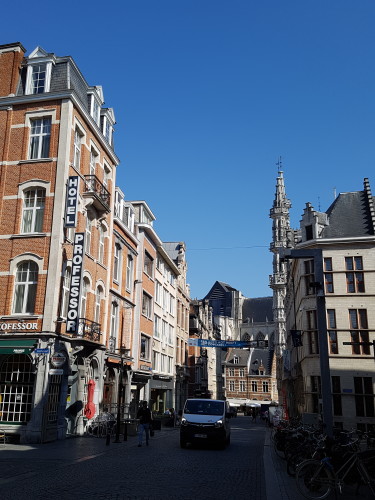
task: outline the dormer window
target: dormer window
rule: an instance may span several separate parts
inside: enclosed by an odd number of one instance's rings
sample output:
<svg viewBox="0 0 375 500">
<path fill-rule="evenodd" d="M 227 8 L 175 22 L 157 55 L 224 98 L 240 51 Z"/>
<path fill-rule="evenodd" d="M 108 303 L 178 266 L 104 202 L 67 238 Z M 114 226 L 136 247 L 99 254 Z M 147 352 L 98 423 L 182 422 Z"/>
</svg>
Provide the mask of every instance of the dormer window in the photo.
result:
<svg viewBox="0 0 375 500">
<path fill-rule="evenodd" d="M 26 94 L 39 94 L 49 92 L 50 86 L 51 75 L 51 71 L 52 63 L 44 63 L 30 64 L 27 68 L 26 90 Z"/>
<path fill-rule="evenodd" d="M 107 116 L 102 116 L 102 132 L 104 136 L 107 140 L 110 145 L 112 144 L 112 126 L 110 121 Z"/>
<path fill-rule="evenodd" d="M 305 229 L 306 241 L 314 239 L 313 238 L 313 229 L 312 225 L 309 225 L 305 226 Z"/>
<path fill-rule="evenodd" d="M 98 100 L 96 99 L 94 95 L 91 95 L 90 109 L 90 113 L 95 122 L 99 125 L 100 113 L 100 106 Z"/>
</svg>

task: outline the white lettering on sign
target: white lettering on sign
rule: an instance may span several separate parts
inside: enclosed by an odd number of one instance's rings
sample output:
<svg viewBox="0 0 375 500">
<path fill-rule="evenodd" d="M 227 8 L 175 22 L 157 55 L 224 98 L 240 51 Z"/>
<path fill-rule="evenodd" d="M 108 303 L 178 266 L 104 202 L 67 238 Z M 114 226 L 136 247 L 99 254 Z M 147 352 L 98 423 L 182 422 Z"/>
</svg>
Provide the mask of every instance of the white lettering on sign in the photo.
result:
<svg viewBox="0 0 375 500">
<path fill-rule="evenodd" d="M 74 237 L 73 257 L 72 260 L 73 264 L 72 269 L 72 274 L 69 294 L 68 305 L 66 329 L 66 333 L 76 333 L 78 329 L 79 299 L 80 295 L 82 274 L 84 249 L 85 233 L 76 233 Z"/>
<path fill-rule="evenodd" d="M 17 323 L 0 323 L 0 330 L 4 331 L 7 330 L 37 330 L 38 327 L 37 323 L 25 322 L 19 322 Z"/>
<path fill-rule="evenodd" d="M 68 179 L 67 192 L 65 214 L 65 227 L 69 228 L 70 227 L 76 227 L 77 217 L 77 209 L 79 190 L 79 176 L 70 176 Z"/>
</svg>

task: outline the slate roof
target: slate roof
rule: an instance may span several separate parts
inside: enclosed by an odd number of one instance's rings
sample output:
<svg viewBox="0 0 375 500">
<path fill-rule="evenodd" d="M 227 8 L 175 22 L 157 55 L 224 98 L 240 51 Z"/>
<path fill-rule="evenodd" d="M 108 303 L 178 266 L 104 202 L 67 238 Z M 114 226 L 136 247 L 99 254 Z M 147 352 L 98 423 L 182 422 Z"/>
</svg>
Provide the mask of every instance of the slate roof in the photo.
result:
<svg viewBox="0 0 375 500">
<path fill-rule="evenodd" d="M 269 373 L 268 364 L 270 354 L 271 355 L 269 351 L 264 349 L 252 349 L 251 352 L 250 365 L 250 369 L 249 373 L 250 375 L 256 371 L 257 370 L 258 370 L 262 363 L 266 373 Z"/>
<path fill-rule="evenodd" d="M 218 292 L 220 295 L 220 292 L 223 298 L 226 292 L 238 291 L 236 289 L 225 283 L 224 282 L 216 281 L 206 296 L 205 299 L 209 299 L 213 298 L 213 295 L 215 296 L 214 298 L 217 298 Z"/>
<path fill-rule="evenodd" d="M 324 228 L 321 235 L 322 238 L 357 237 L 374 235 L 374 229 L 369 204 L 369 199 L 365 191 L 341 193 L 339 195 L 328 209 L 327 213 L 329 221 L 329 225 Z M 375 202 L 375 198 L 372 197 L 373 203 Z"/>
<path fill-rule="evenodd" d="M 178 256 L 179 250 L 180 242 L 163 242 L 163 247 L 166 252 L 170 258 L 174 261 L 176 261 Z"/>
<path fill-rule="evenodd" d="M 237 348 L 232 348 L 229 352 L 226 360 L 228 364 L 235 366 L 247 366 L 247 364 L 249 356 L 249 352 L 250 351 Z M 235 364 L 233 360 L 234 356 L 238 356 L 239 360 L 238 359 L 239 362 Z"/>
<path fill-rule="evenodd" d="M 256 323 L 273 322 L 273 298 L 271 295 L 270 297 L 250 298 L 245 299 L 243 303 L 242 310 L 242 317 L 244 322 L 246 322 L 247 318 Z"/>
</svg>

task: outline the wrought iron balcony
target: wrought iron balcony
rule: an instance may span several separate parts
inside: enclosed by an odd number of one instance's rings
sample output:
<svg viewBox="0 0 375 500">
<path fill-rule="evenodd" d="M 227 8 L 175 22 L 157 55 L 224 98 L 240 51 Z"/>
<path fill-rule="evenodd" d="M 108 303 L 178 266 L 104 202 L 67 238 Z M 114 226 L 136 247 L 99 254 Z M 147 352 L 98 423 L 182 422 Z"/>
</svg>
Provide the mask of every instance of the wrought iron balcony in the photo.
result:
<svg viewBox="0 0 375 500">
<path fill-rule="evenodd" d="M 97 210 L 106 212 L 110 212 L 110 193 L 97 177 L 94 175 L 84 175 L 85 181 L 83 196 L 87 198 L 87 197 L 91 197 L 93 200 L 93 205 Z"/>
<path fill-rule="evenodd" d="M 78 328 L 78 332 L 77 337 L 79 337 L 97 342 L 100 342 L 101 336 L 101 325 L 97 323 L 86 318 L 79 318 Z"/>
</svg>

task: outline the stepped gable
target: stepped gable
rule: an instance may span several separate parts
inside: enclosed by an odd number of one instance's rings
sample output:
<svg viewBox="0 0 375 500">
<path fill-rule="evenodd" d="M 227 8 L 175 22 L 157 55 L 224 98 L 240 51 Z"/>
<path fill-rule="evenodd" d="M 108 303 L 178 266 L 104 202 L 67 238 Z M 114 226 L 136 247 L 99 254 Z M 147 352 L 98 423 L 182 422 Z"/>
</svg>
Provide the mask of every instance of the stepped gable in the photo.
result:
<svg viewBox="0 0 375 500">
<path fill-rule="evenodd" d="M 242 310 L 242 317 L 245 323 L 248 317 L 250 322 L 259 323 L 269 322 L 273 321 L 273 299 L 271 295 L 270 297 L 248 298 L 243 301 Z"/>
<path fill-rule="evenodd" d="M 328 217 L 329 223 L 322 231 L 321 238 L 327 238 L 357 237 L 375 235 L 375 230 L 374 197 L 372 197 L 368 179 L 364 179 L 365 188 L 363 191 L 340 193 L 328 209 L 326 213 Z"/>
</svg>

